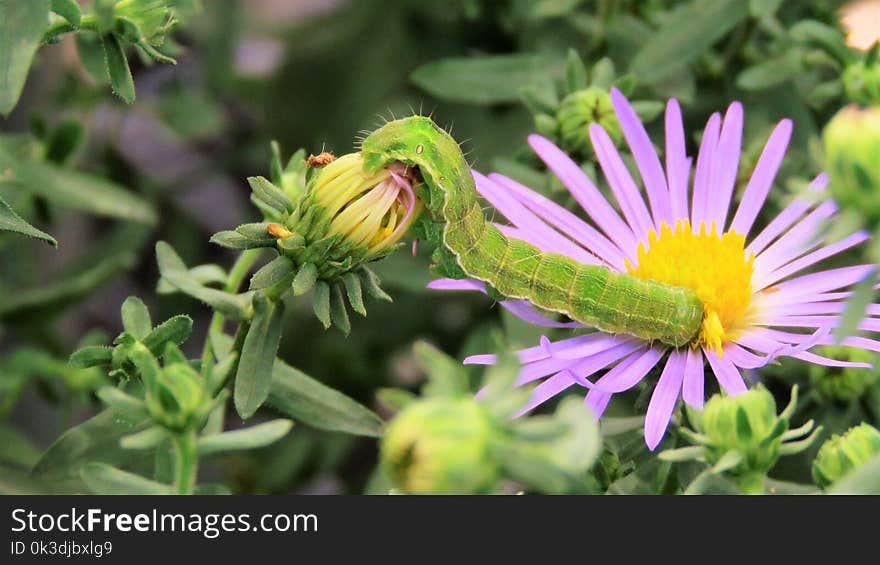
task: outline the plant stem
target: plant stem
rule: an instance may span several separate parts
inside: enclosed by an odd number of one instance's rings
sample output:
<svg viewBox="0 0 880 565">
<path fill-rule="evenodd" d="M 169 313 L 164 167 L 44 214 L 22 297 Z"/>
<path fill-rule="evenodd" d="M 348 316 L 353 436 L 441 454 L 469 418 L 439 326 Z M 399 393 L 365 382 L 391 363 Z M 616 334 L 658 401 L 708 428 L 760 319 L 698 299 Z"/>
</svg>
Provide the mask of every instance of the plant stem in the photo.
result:
<svg viewBox="0 0 880 565">
<path fill-rule="evenodd" d="M 173 441 L 175 458 L 174 483 L 173 490 L 174 494 L 185 495 L 192 494 L 195 485 L 198 465 L 197 442 L 196 433 L 192 431 L 186 431 L 174 436 Z"/>
<path fill-rule="evenodd" d="M 758 473 L 744 476 L 739 480 L 741 492 L 748 495 L 765 494 L 765 486 L 764 488 L 765 477 L 763 474 Z"/>
</svg>

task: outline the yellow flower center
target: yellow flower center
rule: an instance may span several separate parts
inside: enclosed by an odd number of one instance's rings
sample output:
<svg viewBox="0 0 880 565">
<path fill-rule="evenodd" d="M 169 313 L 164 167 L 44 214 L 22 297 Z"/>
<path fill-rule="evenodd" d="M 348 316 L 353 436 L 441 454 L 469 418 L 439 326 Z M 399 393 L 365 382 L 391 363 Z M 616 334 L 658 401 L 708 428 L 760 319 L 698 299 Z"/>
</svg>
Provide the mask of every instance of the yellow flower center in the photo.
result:
<svg viewBox="0 0 880 565">
<path fill-rule="evenodd" d="M 714 221 L 708 234 L 705 223 L 701 223 L 699 233 L 694 233 L 688 221 L 678 221 L 674 229 L 665 223 L 661 223 L 660 236 L 653 229 L 649 234 L 647 243 L 640 243 L 637 252 L 637 263 L 635 267 L 627 260 L 627 267 L 630 274 L 639 278 L 692 289 L 703 303 L 704 317 L 699 337 L 694 345 L 703 344 L 715 349 L 722 356 L 722 344 L 735 338 L 737 330 L 743 327 L 744 318 L 752 296 L 751 280 L 753 271 L 754 254 L 745 255 L 745 236 L 732 231 L 719 236 Z"/>
</svg>

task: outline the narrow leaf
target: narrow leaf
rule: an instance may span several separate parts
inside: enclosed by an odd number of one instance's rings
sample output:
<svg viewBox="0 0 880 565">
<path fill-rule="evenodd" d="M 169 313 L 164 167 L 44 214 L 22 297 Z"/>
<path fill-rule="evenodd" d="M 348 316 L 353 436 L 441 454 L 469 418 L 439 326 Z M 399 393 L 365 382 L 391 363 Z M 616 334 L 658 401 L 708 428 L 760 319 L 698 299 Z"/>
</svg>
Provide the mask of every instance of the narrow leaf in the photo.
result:
<svg viewBox="0 0 880 565">
<path fill-rule="evenodd" d="M 193 321 L 188 315 L 176 315 L 159 325 L 151 331 L 142 340 L 143 345 L 149 349 L 154 355 L 159 356 L 165 353 L 165 348 L 168 343 L 172 343 L 176 345 L 181 345 L 188 338 L 192 331 Z"/>
<path fill-rule="evenodd" d="M 78 4 L 75 0 L 51 0 L 51 11 L 63 17 L 71 24 L 79 27 L 81 19 L 81 11 Z"/>
<path fill-rule="evenodd" d="M 348 335 L 351 330 L 350 322 L 346 307 L 345 300 L 342 289 L 339 285 L 334 285 L 332 289 L 332 294 L 331 298 L 330 311 L 332 323 L 345 334 Z"/>
<path fill-rule="evenodd" d="M 363 316 L 366 316 L 366 311 L 363 300 L 363 294 L 360 279 L 354 273 L 348 272 L 343 277 L 343 282 L 345 286 L 347 296 L 353 310 Z"/>
<path fill-rule="evenodd" d="M 255 196 L 267 205 L 271 207 L 280 213 L 285 214 L 292 212 L 293 205 L 291 201 L 283 191 L 272 183 L 267 179 L 261 176 L 255 177 L 248 177 L 247 180 Z"/>
<path fill-rule="evenodd" d="M 285 419 L 278 419 L 273 421 L 253 426 L 245 429 L 202 436 L 198 441 L 198 453 L 202 455 L 225 451 L 253 449 L 263 447 L 271 444 L 285 436 L 293 426 L 293 421 Z"/>
<path fill-rule="evenodd" d="M 250 290 L 258 290 L 274 286 L 282 283 L 286 280 L 289 285 L 294 276 L 294 263 L 288 258 L 283 256 L 279 256 L 260 269 L 253 275 L 250 281 Z"/>
<path fill-rule="evenodd" d="M 273 366 L 280 342 L 284 307 L 282 302 L 269 299 L 261 293 L 254 295 L 254 315 L 243 345 L 235 381 L 234 394 L 235 407 L 240 416 L 245 419 L 253 415 L 268 397 L 272 378 Z"/>
<path fill-rule="evenodd" d="M 313 302 L 313 308 L 315 315 L 323 325 L 326 330 L 331 326 L 330 308 L 330 289 L 327 283 L 320 281 L 315 287 Z"/>
<path fill-rule="evenodd" d="M 0 0 L 0 74 L 0 114 L 7 116 L 15 106 L 21 94 L 34 55 L 39 45 L 44 31 L 47 26 L 50 6 L 49 0 Z"/>
<path fill-rule="evenodd" d="M 307 292 L 313 288 L 317 280 L 318 273 L 317 268 L 313 263 L 307 263 L 300 268 L 292 282 L 292 288 L 295 296 L 299 296 Z"/>
<path fill-rule="evenodd" d="M 296 420 L 316 428 L 372 437 L 380 437 L 382 432 L 382 421 L 376 414 L 344 394 L 323 384 L 280 360 L 276 360 L 274 366 L 268 404 Z"/>
<path fill-rule="evenodd" d="M 442 100 L 484 105 L 518 101 L 520 89 L 528 84 L 560 74 L 562 65 L 541 55 L 531 54 L 513 54 L 475 57 L 448 58 L 422 65 L 413 72 L 410 78 L 417 86 Z"/>
<path fill-rule="evenodd" d="M 149 416 L 146 405 L 143 400 L 130 395 L 112 386 L 105 386 L 98 390 L 97 395 L 108 407 L 125 416 L 132 421 L 139 421 L 145 419 Z"/>
<path fill-rule="evenodd" d="M 110 34 L 102 38 L 106 65 L 109 73 L 111 88 L 125 103 L 130 104 L 134 102 L 135 96 L 134 83 L 125 53 L 119 40 L 114 34 Z"/>
<path fill-rule="evenodd" d="M 0 197 L 0 231 L 9 231 L 14 232 L 34 238 L 41 239 L 57 247 L 57 240 L 48 234 L 36 228 L 18 216 L 12 208 Z"/>
<path fill-rule="evenodd" d="M 81 475 L 86 485 L 94 494 L 105 495 L 164 495 L 171 494 L 172 490 L 170 486 L 143 477 L 139 475 L 118 469 L 110 465 L 102 463 L 89 463 L 82 468 Z"/>
</svg>

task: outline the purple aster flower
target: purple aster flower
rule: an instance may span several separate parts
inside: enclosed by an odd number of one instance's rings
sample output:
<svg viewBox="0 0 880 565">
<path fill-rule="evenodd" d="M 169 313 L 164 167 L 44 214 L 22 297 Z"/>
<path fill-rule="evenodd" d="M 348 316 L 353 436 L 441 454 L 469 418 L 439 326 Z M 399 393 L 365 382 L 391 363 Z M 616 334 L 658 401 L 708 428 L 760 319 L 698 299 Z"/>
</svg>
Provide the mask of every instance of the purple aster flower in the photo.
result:
<svg viewBox="0 0 880 565">
<path fill-rule="evenodd" d="M 609 202 L 576 164 L 545 137 L 531 135 L 528 143 L 582 207 L 590 223 L 504 175 L 473 172 L 478 190 L 510 223 L 498 226 L 507 236 L 524 240 L 544 250 L 565 254 L 581 262 L 600 265 L 646 279 L 692 288 L 704 304 L 704 321 L 695 343 L 678 349 L 626 335 L 613 335 L 598 331 L 552 342 L 544 336 L 538 345 L 517 352 L 523 365 L 516 385 L 539 382 L 522 414 L 575 385 L 587 389 L 585 401 L 599 417 L 614 394 L 636 386 L 654 367 L 664 364 L 648 407 L 644 431 L 646 443 L 653 451 L 664 435 L 680 395 L 691 406 L 703 408 L 706 362 L 723 390 L 731 396 L 747 390 L 741 371 L 760 368 L 781 355 L 832 367 L 870 367 L 866 364 L 834 360 L 809 351 L 813 346 L 834 343 L 829 331 L 837 325 L 853 286 L 876 268 L 869 264 L 800 273 L 870 237 L 861 230 L 832 243 L 823 240 L 820 227 L 835 215 L 837 207 L 825 194 L 827 175 L 821 174 L 810 185 L 808 195 L 797 197 L 762 230 L 754 225 L 781 164 L 792 134 L 792 121 L 783 119 L 773 130 L 737 206 L 732 201 L 740 160 L 743 119 L 741 103 L 731 103 L 724 116 L 714 113 L 706 125 L 690 183 L 693 159 L 687 155 L 679 103 L 670 99 L 665 114 L 665 168 L 631 105 L 619 91 L 612 90 L 612 104 L 644 185 L 647 202 L 603 127 L 591 124 L 590 140 L 615 202 Z M 537 311 L 527 300 L 508 300 L 500 305 L 531 324 L 551 328 L 584 328 L 579 322 L 556 322 Z M 479 281 L 442 279 L 431 282 L 431 289 L 486 291 Z M 880 306 L 872 304 L 858 329 L 880 332 Z M 849 336 L 841 344 L 880 352 L 880 340 Z M 476 355 L 464 360 L 471 364 L 493 364 L 494 355 Z"/>
</svg>

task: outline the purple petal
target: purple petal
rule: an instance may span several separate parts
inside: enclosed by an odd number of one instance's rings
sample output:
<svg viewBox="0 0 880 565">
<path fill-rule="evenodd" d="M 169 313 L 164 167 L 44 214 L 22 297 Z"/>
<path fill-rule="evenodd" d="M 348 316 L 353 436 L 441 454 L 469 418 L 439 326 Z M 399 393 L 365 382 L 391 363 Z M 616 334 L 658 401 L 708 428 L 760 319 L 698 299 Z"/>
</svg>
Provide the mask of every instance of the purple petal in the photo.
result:
<svg viewBox="0 0 880 565">
<path fill-rule="evenodd" d="M 650 230 L 654 228 L 654 224 L 636 185 L 608 135 L 602 127 L 595 123 L 590 125 L 589 132 L 595 152 L 602 170 L 626 220 L 638 239 L 646 239 Z"/>
<path fill-rule="evenodd" d="M 814 204 L 814 200 L 797 197 L 763 229 L 748 246 L 746 251 L 752 253 L 759 254 L 778 236 L 786 230 L 804 215 Z M 824 191 L 828 183 L 828 176 L 823 173 L 816 177 L 809 185 L 809 189 L 818 194 Z"/>
<path fill-rule="evenodd" d="M 507 300 L 500 302 L 500 305 L 519 318 L 533 325 L 544 327 L 561 328 L 577 328 L 584 326 L 577 322 L 559 322 L 546 317 L 535 311 L 531 303 L 525 300 Z"/>
<path fill-rule="evenodd" d="M 827 270 L 801 276 L 776 285 L 776 291 L 780 298 L 807 296 L 823 292 L 831 291 L 852 285 L 861 281 L 873 271 L 876 267 L 870 264 L 864 264 Z"/>
<path fill-rule="evenodd" d="M 562 371 L 549 378 L 537 386 L 533 391 L 529 401 L 513 417 L 519 417 L 530 411 L 573 385 L 575 382 L 567 372 Z"/>
<path fill-rule="evenodd" d="M 712 163 L 712 194 L 709 199 L 707 216 L 709 222 L 714 221 L 718 227 L 719 232 L 723 232 L 739 167 L 743 124 L 743 112 L 742 105 L 738 102 L 733 102 L 728 108 L 724 118 L 716 153 Z"/>
<path fill-rule="evenodd" d="M 823 203 L 755 258 L 754 269 L 756 273 L 767 273 L 776 269 L 799 256 L 817 244 L 816 238 L 821 224 L 835 213 L 837 209 L 836 204 L 830 200 Z"/>
<path fill-rule="evenodd" d="M 570 359 L 555 357 L 539 360 L 524 366 L 515 382 L 517 386 L 528 383 L 559 371 L 567 370 L 584 380 L 589 376 L 626 356 L 630 355 L 642 346 L 638 341 L 635 340 L 611 346 L 606 349 L 601 350 L 594 354 L 580 359 Z"/>
<path fill-rule="evenodd" d="M 809 352 L 802 352 L 797 354 L 792 355 L 792 357 L 811 363 L 830 367 L 849 368 L 869 368 L 873 367 L 870 363 L 841 361 Z"/>
<path fill-rule="evenodd" d="M 595 382 L 594 387 L 604 392 L 613 393 L 625 391 L 639 383 L 645 376 L 660 360 L 665 352 L 665 348 L 659 347 L 652 347 L 641 353 L 635 353 L 630 358 L 633 362 L 625 365 L 621 363 Z"/>
<path fill-rule="evenodd" d="M 772 325 L 784 327 L 811 327 L 815 328 L 822 327 L 835 327 L 840 323 L 840 316 L 781 316 L 772 320 Z M 880 331 L 880 319 L 872 318 L 867 318 L 862 320 L 858 326 L 859 330 L 875 332 Z"/>
<path fill-rule="evenodd" d="M 634 157 L 644 184 L 653 215 L 655 227 L 659 230 L 661 220 L 673 225 L 670 207 L 669 194 L 663 169 L 652 143 L 643 125 L 632 107 L 621 92 L 616 88 L 611 88 L 611 94 L 612 104 L 626 140 Z"/>
<path fill-rule="evenodd" d="M 780 344 L 778 348 L 765 356 L 760 356 L 750 352 L 733 342 L 728 342 L 724 347 L 725 358 L 730 360 L 736 366 L 743 369 L 755 369 L 763 367 L 775 360 L 781 354 L 787 349 L 784 345 Z"/>
<path fill-rule="evenodd" d="M 647 411 L 645 424 L 644 435 L 648 448 L 652 451 L 657 447 L 665 433 L 682 388 L 687 357 L 686 353 L 674 349 L 670 354 L 665 366 L 652 395 Z"/>
<path fill-rule="evenodd" d="M 510 191 L 525 206 L 548 222 L 568 237 L 577 242 L 603 260 L 615 269 L 621 271 L 625 270 L 624 255 L 620 249 L 594 228 L 569 211 L 550 200 L 515 181 L 497 173 L 492 173 L 490 178 Z"/>
<path fill-rule="evenodd" d="M 692 199 L 691 222 L 694 233 L 700 233 L 700 224 L 707 220 L 707 216 L 710 198 L 712 175 L 711 173 L 720 131 L 721 115 L 716 112 L 710 117 L 704 130 L 702 139 L 697 158 L 697 162 L 694 180 L 694 189 Z M 707 233 L 711 231 L 711 226 L 707 224 Z"/>
<path fill-rule="evenodd" d="M 788 119 L 784 119 L 777 125 L 766 144 L 744 193 L 738 209 L 730 226 L 730 230 L 747 236 L 762 207 L 785 155 L 792 134 L 792 122 Z"/>
<path fill-rule="evenodd" d="M 599 419 L 602 415 L 607 407 L 612 397 L 611 393 L 605 393 L 592 389 L 587 394 L 585 398 L 585 404 L 590 407 L 596 419 Z"/>
<path fill-rule="evenodd" d="M 686 362 L 684 372 L 683 395 L 683 399 L 688 405 L 702 410 L 705 395 L 704 390 L 704 363 L 703 356 L 700 350 L 688 348 Z"/>
<path fill-rule="evenodd" d="M 485 293 L 485 283 L 479 281 L 468 279 L 456 279 L 442 278 L 440 279 L 436 279 L 428 283 L 427 288 L 437 290 L 464 291 L 477 291 Z"/>
<path fill-rule="evenodd" d="M 538 135 L 533 134 L 528 137 L 528 141 L 535 152 L 554 173 L 567 188 L 585 211 L 607 235 L 611 240 L 619 243 L 623 251 L 633 261 L 638 242 L 630 228 L 625 224 L 607 201 L 579 167 L 561 150 L 548 140 Z"/>
<path fill-rule="evenodd" d="M 472 171 L 478 192 L 511 222 L 518 230 L 514 233 L 500 226 L 505 235 L 527 241 L 543 250 L 567 255 L 583 263 L 594 264 L 601 263 L 597 258 L 558 232 L 529 210 L 505 189 L 478 172 Z"/>
<path fill-rule="evenodd" d="M 679 103 L 674 99 L 670 99 L 667 104 L 665 117 L 666 163 L 667 182 L 670 194 L 671 218 L 670 224 L 674 225 L 675 221 L 689 219 L 687 199 L 688 195 L 688 182 L 691 163 L 686 154 L 684 128 Z"/>
<path fill-rule="evenodd" d="M 756 273 L 752 283 L 754 289 L 761 289 L 802 270 L 816 263 L 861 243 L 870 238 L 870 234 L 864 231 L 860 231 L 834 243 L 823 247 L 787 264 L 783 267 L 763 276 Z"/>
<path fill-rule="evenodd" d="M 714 351 L 704 348 L 703 351 L 721 387 L 728 395 L 733 396 L 745 392 L 747 388 L 741 374 L 734 364 L 726 357 L 722 359 Z"/>
</svg>

